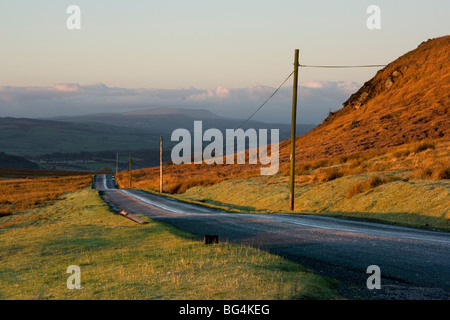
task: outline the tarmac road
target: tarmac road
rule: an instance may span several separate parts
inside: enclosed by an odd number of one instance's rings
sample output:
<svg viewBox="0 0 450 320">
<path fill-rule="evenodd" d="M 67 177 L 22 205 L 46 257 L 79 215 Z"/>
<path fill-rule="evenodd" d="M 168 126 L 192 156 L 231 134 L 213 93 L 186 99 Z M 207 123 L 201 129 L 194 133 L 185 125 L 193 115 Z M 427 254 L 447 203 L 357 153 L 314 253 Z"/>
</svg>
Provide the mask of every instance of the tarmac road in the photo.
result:
<svg viewBox="0 0 450 320">
<path fill-rule="evenodd" d="M 313 272 L 339 281 L 338 287 L 344 296 L 350 299 L 390 299 L 415 300 L 429 299 L 450 300 L 450 233 L 446 232 L 419 229 L 368 222 L 322 216 L 293 214 L 250 214 L 230 213 L 190 204 L 132 189 L 116 189 L 112 175 L 97 175 L 94 180 L 93 187 L 100 191 L 105 201 L 117 209 L 136 214 L 141 214 L 201 237 L 206 234 L 218 234 L 220 242 L 247 244 L 277 254 L 300 264 Z M 368 277 L 367 268 L 372 265 L 378 266 L 381 271 L 381 289 L 368 290 L 366 283 Z"/>
</svg>

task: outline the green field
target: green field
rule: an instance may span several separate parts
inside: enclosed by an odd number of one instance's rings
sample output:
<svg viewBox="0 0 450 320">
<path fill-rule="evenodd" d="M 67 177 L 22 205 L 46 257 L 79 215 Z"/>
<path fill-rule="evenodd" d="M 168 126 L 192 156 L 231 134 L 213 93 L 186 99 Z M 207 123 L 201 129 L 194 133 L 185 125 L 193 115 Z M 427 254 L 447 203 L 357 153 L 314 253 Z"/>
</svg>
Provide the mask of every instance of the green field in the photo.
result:
<svg viewBox="0 0 450 320">
<path fill-rule="evenodd" d="M 0 299 L 197 299 L 340 299 L 334 281 L 311 274 L 301 266 L 271 254 L 249 247 L 224 243 L 211 245 L 205 245 L 192 235 L 151 220 L 145 225 L 139 225 L 123 217 L 112 213 L 94 189 L 84 189 L 77 192 L 66 194 L 64 199 L 52 205 L 0 218 Z M 70 275 L 66 271 L 69 265 L 78 265 L 81 270 L 81 289 L 67 289 L 66 282 Z"/>
</svg>

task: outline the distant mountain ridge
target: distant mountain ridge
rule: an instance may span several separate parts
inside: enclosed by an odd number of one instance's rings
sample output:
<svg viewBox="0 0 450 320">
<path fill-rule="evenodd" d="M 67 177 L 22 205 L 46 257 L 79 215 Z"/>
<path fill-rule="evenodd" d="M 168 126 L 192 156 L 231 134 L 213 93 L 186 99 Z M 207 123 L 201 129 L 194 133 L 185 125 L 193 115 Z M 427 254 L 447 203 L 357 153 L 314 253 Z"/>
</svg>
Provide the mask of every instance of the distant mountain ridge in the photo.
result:
<svg viewBox="0 0 450 320">
<path fill-rule="evenodd" d="M 161 108 L 143 109 L 124 112 L 119 114 L 126 116 L 131 115 L 129 116 L 138 115 L 144 116 L 159 115 L 184 115 L 193 118 L 203 119 L 214 118 L 224 118 L 224 117 L 219 116 L 208 110 L 204 109 L 198 109 L 178 108 L 173 107 L 169 108 Z"/>
<path fill-rule="evenodd" d="M 56 152 L 63 153 L 88 152 L 96 152 L 106 150 L 126 150 L 155 149 L 159 148 L 159 136 L 153 134 L 147 131 L 131 128 L 120 127 L 107 124 L 97 123 L 77 123 L 61 121 L 32 119 L 24 118 L 0 118 L 0 150 L 9 154 L 24 156 L 31 156 Z"/>
<path fill-rule="evenodd" d="M 145 130 L 155 134 L 161 135 L 166 141 L 170 141 L 171 134 L 175 129 L 182 128 L 192 131 L 194 122 L 198 120 L 203 122 L 203 129 L 214 128 L 218 129 L 224 132 L 227 129 L 236 129 L 243 123 L 244 119 L 238 119 L 219 116 L 208 110 L 204 109 L 178 108 L 156 108 L 152 109 L 144 109 L 131 111 L 120 113 L 106 113 L 67 117 L 63 117 L 53 118 L 57 120 L 75 122 L 95 122 Z M 291 129 L 290 124 L 267 123 L 250 120 L 241 127 L 245 130 L 249 128 L 260 129 L 280 129 L 280 141 L 289 138 Z M 304 134 L 314 128 L 316 125 L 300 124 L 297 127 L 297 136 Z"/>
<path fill-rule="evenodd" d="M 86 170 L 91 169 L 99 163 L 103 163 L 111 169 L 115 169 L 115 154 L 118 150 L 122 158 L 120 168 L 124 167 L 124 156 L 131 152 L 135 155 L 133 162 L 136 167 L 154 166 L 159 162 L 159 140 L 161 135 L 164 140 L 164 158 L 169 160 L 171 149 L 179 141 L 171 142 L 172 131 L 179 128 L 185 128 L 193 134 L 193 127 L 195 119 L 203 121 L 203 130 L 214 128 L 221 130 L 224 134 L 226 129 L 236 129 L 244 120 L 221 117 L 207 110 L 199 109 L 167 108 L 157 108 L 131 111 L 120 113 L 106 113 L 72 117 L 60 117 L 52 119 L 0 118 L 0 151 L 24 157 L 38 162 L 40 166 L 52 169 L 54 162 L 56 167 L 68 170 Z M 254 121 L 250 121 L 242 128 L 267 129 L 280 129 L 280 141 L 290 136 L 290 125 L 268 124 Z M 315 125 L 299 125 L 297 129 L 299 135 L 312 129 Z"/>
</svg>

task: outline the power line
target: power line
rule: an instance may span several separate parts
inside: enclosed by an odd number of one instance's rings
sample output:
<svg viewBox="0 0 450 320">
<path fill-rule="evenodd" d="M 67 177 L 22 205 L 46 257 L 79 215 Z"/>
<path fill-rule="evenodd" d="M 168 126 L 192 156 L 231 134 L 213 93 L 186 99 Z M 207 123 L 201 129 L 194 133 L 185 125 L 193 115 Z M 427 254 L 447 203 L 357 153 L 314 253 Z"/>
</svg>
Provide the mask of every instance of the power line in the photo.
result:
<svg viewBox="0 0 450 320">
<path fill-rule="evenodd" d="M 333 69 L 356 68 L 376 68 L 385 67 L 389 65 L 381 64 L 355 65 L 306 65 L 300 64 L 297 66 L 304 68 L 324 68 Z M 293 75 L 294 71 L 292 71 L 289 75 L 273 93 L 254 111 L 252 115 L 251 115 L 237 127 L 237 129 L 241 128 L 244 124 L 248 122 L 270 99 L 276 94 L 292 75 Z M 450 60 L 446 60 L 442 61 L 439 61 L 423 63 L 411 63 L 402 66 L 409 66 L 413 65 L 418 66 L 425 65 L 438 64 L 442 64 L 449 63 Z"/>
<path fill-rule="evenodd" d="M 301 65 L 300 63 L 299 67 L 314 68 L 365 68 L 380 67 L 384 67 L 388 65 Z"/>
<path fill-rule="evenodd" d="M 362 65 L 305 65 L 299 64 L 299 67 L 308 68 L 366 68 L 381 67 L 385 67 L 389 65 L 380 64 Z M 413 65 L 418 66 L 424 65 L 441 64 L 449 63 L 450 61 L 450 60 L 446 60 L 442 61 L 438 61 L 422 63 L 411 63 L 403 65 L 401 66 L 409 66 Z"/>
<path fill-rule="evenodd" d="M 270 95 L 268 99 L 267 99 L 256 109 L 254 113 L 238 126 L 237 129 L 241 128 L 244 124 L 248 122 L 261 108 L 275 95 L 288 80 L 293 74 L 294 72 L 293 70 L 289 75 L 274 92 Z"/>
</svg>

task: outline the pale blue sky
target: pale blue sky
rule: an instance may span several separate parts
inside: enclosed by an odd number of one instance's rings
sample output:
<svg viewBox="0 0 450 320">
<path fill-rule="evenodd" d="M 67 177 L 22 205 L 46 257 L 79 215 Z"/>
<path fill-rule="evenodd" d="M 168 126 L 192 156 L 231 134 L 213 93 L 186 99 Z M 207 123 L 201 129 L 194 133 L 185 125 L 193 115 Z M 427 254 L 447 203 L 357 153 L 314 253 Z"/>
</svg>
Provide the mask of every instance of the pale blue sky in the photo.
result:
<svg viewBox="0 0 450 320">
<path fill-rule="evenodd" d="M 205 0 L 188 1 L 184 0 L 147 1 L 85 0 L 58 1 L 42 0 L 1 0 L 0 5 L 0 85 L 47 85 L 70 82 L 84 84 L 103 82 L 109 86 L 159 88 L 174 88 L 193 87 L 209 89 L 221 86 L 234 88 L 255 85 L 277 86 L 290 71 L 295 48 L 300 48 L 301 63 L 312 64 L 386 63 L 415 48 L 423 40 L 448 34 L 450 29 L 450 0 L 391 0 L 387 1 L 343 0 L 292 1 L 234 0 L 221 1 Z M 368 80 L 377 70 L 302 70 L 301 81 L 321 80 L 362 82 Z M 380 5 L 382 12 L 382 30 L 368 30 L 366 26 L 366 8 L 371 4 Z M 66 9 L 72 3 L 81 7 L 82 30 L 69 31 L 66 27 Z"/>
</svg>

